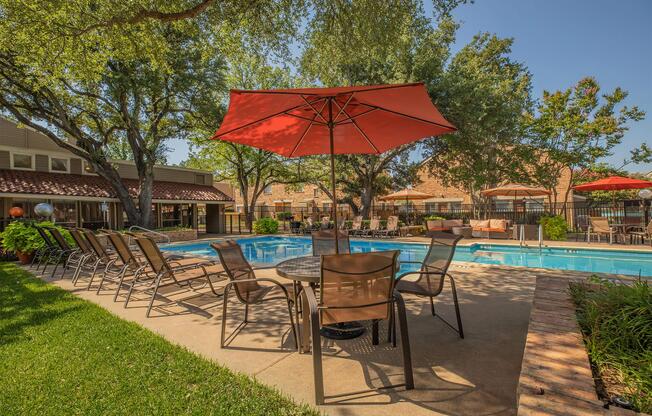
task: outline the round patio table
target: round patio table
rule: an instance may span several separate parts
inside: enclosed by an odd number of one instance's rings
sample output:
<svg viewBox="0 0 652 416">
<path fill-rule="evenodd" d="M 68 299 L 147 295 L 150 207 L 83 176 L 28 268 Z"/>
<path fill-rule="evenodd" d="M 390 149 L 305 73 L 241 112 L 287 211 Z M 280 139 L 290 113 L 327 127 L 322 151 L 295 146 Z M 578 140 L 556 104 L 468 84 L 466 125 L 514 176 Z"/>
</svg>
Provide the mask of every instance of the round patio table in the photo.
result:
<svg viewBox="0 0 652 416">
<path fill-rule="evenodd" d="M 276 266 L 276 270 L 278 275 L 294 281 L 295 295 L 298 297 L 299 289 L 302 283 L 307 283 L 314 287 L 320 283 L 321 269 L 320 256 L 304 256 L 283 261 Z M 365 331 L 364 326 L 357 322 L 350 322 L 337 324 L 330 326 L 323 326 L 320 331 L 323 337 L 333 339 L 351 339 L 361 336 Z"/>
</svg>

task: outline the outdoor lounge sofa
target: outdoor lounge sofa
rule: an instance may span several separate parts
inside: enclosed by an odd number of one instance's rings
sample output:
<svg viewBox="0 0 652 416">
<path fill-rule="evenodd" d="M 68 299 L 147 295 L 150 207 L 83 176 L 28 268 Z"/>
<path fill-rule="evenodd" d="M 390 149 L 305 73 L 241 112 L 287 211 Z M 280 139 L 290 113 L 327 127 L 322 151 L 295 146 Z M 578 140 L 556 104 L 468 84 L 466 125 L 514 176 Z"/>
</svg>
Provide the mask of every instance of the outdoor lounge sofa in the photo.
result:
<svg viewBox="0 0 652 416">
<path fill-rule="evenodd" d="M 427 220 L 426 223 L 428 232 L 452 232 L 452 227 L 459 227 L 463 226 L 463 220 L 459 219 L 453 219 L 449 220 Z"/>
<path fill-rule="evenodd" d="M 509 220 L 501 219 L 489 219 L 487 220 L 470 220 L 470 225 L 472 228 L 472 236 L 482 238 L 498 238 L 507 239 L 512 236 L 511 229 L 511 225 Z"/>
</svg>

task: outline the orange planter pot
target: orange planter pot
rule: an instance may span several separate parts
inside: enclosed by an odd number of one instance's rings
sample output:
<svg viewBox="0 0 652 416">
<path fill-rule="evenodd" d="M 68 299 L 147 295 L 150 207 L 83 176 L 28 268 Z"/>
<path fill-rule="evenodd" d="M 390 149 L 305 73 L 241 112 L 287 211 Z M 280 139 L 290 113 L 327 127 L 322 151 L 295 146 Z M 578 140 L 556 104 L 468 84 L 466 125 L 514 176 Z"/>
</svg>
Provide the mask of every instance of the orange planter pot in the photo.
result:
<svg viewBox="0 0 652 416">
<path fill-rule="evenodd" d="M 20 263 L 24 265 L 27 264 L 31 263 L 32 260 L 34 256 L 34 253 L 25 253 L 18 251 L 16 254 Z"/>
</svg>

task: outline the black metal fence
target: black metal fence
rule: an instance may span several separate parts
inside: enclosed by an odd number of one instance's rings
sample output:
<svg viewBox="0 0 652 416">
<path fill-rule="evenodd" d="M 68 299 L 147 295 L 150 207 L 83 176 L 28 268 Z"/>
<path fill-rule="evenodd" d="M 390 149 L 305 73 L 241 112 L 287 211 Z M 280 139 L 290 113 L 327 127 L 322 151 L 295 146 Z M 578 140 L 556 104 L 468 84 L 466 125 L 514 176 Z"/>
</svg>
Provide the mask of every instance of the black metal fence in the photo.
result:
<svg viewBox="0 0 652 416">
<path fill-rule="evenodd" d="M 565 218 L 571 231 L 585 231 L 591 217 L 606 217 L 615 223 L 645 226 L 650 220 L 650 201 L 636 200 L 622 200 L 615 203 L 611 202 L 577 201 L 565 204 L 529 203 L 525 204 L 483 205 L 460 204 L 446 209 L 433 209 L 432 205 L 412 204 L 406 209 L 405 205 L 376 207 L 370 210 L 370 217 L 385 219 L 391 215 L 397 215 L 400 221 L 406 224 L 424 224 L 427 217 L 434 216 L 450 219 L 463 219 L 467 224 L 470 219 L 506 219 L 516 224 L 537 224 L 543 215 L 560 215 Z M 277 218 L 281 231 L 290 231 L 291 221 L 305 221 L 308 217 L 317 222 L 323 217 L 332 215 L 331 211 L 327 209 L 294 207 L 278 211 L 272 206 L 257 206 L 252 215 L 254 220 L 267 217 Z M 245 215 L 237 212 L 225 212 L 225 220 L 226 232 L 232 234 L 243 234 L 252 232 L 245 220 Z M 350 207 L 340 206 L 337 211 L 338 219 L 342 221 L 352 220 L 356 215 Z"/>
</svg>

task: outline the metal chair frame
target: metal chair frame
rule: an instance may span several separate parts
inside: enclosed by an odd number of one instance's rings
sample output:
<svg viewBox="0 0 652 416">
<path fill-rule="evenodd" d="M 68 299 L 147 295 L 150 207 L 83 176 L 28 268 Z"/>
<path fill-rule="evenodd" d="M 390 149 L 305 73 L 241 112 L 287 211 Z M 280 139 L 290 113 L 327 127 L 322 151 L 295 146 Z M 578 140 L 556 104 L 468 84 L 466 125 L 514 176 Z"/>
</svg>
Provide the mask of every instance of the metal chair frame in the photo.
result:
<svg viewBox="0 0 652 416">
<path fill-rule="evenodd" d="M 65 276 L 66 267 L 71 256 L 80 254 L 80 250 L 70 247 L 63 236 L 58 229 L 51 227 L 43 227 L 49 232 L 56 242 L 60 249 L 58 252 L 53 254 L 48 260 L 53 260 L 53 264 L 55 265 L 50 277 L 53 278 L 60 263 L 63 261 L 63 271 L 61 277 Z M 47 264 L 42 271 L 45 272 Z"/>
</svg>

